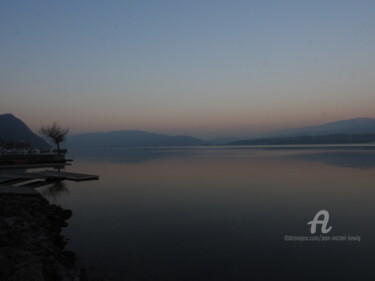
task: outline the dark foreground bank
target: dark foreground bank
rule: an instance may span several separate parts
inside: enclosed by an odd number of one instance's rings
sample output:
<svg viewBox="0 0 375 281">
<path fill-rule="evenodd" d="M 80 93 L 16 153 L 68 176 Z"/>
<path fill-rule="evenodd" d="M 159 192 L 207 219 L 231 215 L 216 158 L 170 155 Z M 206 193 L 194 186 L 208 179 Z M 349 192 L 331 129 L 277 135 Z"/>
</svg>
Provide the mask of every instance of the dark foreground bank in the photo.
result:
<svg viewBox="0 0 375 281">
<path fill-rule="evenodd" d="M 34 196 L 12 195 L 0 195 L 0 280 L 5 281 L 33 280 L 42 281 L 71 281 L 86 280 L 82 270 L 77 266 L 75 254 L 65 250 L 66 240 L 61 234 L 61 229 L 67 225 L 66 221 L 71 217 L 72 213 L 70 210 L 65 210 L 58 206 L 50 204 L 47 200 L 40 195 Z"/>
</svg>

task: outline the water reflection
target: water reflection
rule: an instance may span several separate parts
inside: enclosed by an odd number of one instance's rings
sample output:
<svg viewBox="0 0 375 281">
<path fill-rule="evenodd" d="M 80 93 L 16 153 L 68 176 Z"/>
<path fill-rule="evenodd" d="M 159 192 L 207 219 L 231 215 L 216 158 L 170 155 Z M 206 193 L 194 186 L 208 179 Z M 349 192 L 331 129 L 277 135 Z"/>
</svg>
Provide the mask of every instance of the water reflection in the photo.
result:
<svg viewBox="0 0 375 281">
<path fill-rule="evenodd" d="M 60 181 L 55 181 L 50 184 L 43 187 L 39 189 L 39 192 L 44 196 L 51 199 L 56 202 L 60 197 L 65 195 L 69 195 L 69 190 L 67 187 L 67 186 L 66 182 L 59 180 Z"/>
<path fill-rule="evenodd" d="M 375 257 L 375 230 L 373 224 L 375 193 L 374 168 L 365 161 L 368 151 L 325 149 L 270 149 L 195 149 L 166 151 L 167 156 L 153 158 L 152 161 L 110 161 L 103 158 L 99 161 L 78 160 L 70 169 L 101 175 L 101 181 L 70 184 L 70 196 L 60 197 L 60 203 L 75 212 L 66 234 L 70 239 L 70 245 L 87 269 L 94 267 L 105 280 L 290 280 L 369 280 L 373 271 L 372 261 Z M 333 235 L 350 234 L 360 234 L 364 241 L 356 244 L 344 243 L 315 244 L 307 243 L 285 243 L 282 238 L 287 234 L 309 235 L 308 223 L 321 208 L 330 211 L 330 223 Z M 356 169 L 364 166 L 368 169 Z"/>
<path fill-rule="evenodd" d="M 165 148 L 161 147 L 141 148 L 105 148 L 91 149 L 76 151 L 71 151 L 69 156 L 93 161 L 127 163 L 138 163 L 154 161 L 171 158 L 180 158 L 178 159 L 188 158 L 195 155 L 225 153 L 233 154 L 233 152 L 239 152 L 247 155 L 247 153 L 253 151 L 272 152 L 273 156 L 278 155 L 286 160 L 304 161 L 315 162 L 319 162 L 337 166 L 357 168 L 371 168 L 375 167 L 375 146 L 370 145 L 366 146 L 339 146 L 335 147 L 329 146 L 312 146 L 308 147 L 302 146 L 286 146 L 264 147 L 260 146 L 230 147 L 223 146 L 219 147 L 179 147 Z"/>
<path fill-rule="evenodd" d="M 123 148 L 108 148 L 86 149 L 82 149 L 78 151 L 73 150 L 69 152 L 69 157 L 75 158 L 76 157 L 83 159 L 89 159 L 97 161 L 108 161 L 124 163 L 136 163 L 145 162 L 174 157 L 183 157 L 188 156 L 194 151 L 188 148 L 182 149 L 171 149 L 159 147 L 151 148 L 129 148 L 125 147 Z"/>
<path fill-rule="evenodd" d="M 300 153 L 291 155 L 287 155 L 281 156 L 286 160 L 302 161 L 319 162 L 331 165 L 339 166 L 343 167 L 360 168 L 367 169 L 375 167 L 375 151 L 371 150 L 367 150 L 363 151 L 328 151 L 316 153 Z"/>
</svg>

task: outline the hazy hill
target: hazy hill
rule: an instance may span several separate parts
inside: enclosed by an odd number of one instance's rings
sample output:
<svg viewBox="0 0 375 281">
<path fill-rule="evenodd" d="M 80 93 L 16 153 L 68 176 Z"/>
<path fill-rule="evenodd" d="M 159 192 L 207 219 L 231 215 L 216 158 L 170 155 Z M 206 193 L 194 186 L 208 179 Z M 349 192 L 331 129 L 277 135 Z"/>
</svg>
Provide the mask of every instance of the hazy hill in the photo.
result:
<svg viewBox="0 0 375 281">
<path fill-rule="evenodd" d="M 0 117 L 0 140 L 6 141 L 6 142 L 29 143 L 32 147 L 45 149 L 51 147 L 43 139 L 35 134 L 29 129 L 25 123 L 11 114 L 2 114 Z"/>
<path fill-rule="evenodd" d="M 271 132 L 261 136 L 262 138 L 269 137 L 284 137 L 307 136 L 333 135 L 338 134 L 346 134 L 350 135 L 357 134 L 375 134 L 375 119 L 369 118 L 358 118 L 356 119 L 342 120 L 321 125 L 299 128 L 282 130 Z"/>
<path fill-rule="evenodd" d="M 89 133 L 71 136 L 68 136 L 67 144 L 68 148 L 84 148 L 107 147 L 136 146 L 188 146 L 207 145 L 207 142 L 190 136 L 172 136 L 136 130 L 122 130 L 124 131 L 119 131 L 96 133 Z"/>
<path fill-rule="evenodd" d="M 354 144 L 375 143 L 375 134 L 336 134 L 332 135 L 306 136 L 280 137 L 274 137 L 254 139 L 244 140 L 233 142 L 229 144 L 233 145 L 285 145 L 322 144 Z"/>
<path fill-rule="evenodd" d="M 356 118 L 358 119 L 342 120 L 317 126 L 313 126 L 302 128 L 282 130 L 269 133 L 261 136 L 261 137 L 232 142 L 229 144 L 236 145 L 268 145 L 291 144 L 333 144 L 356 143 L 371 143 L 375 141 L 375 119 L 367 118 Z"/>
</svg>

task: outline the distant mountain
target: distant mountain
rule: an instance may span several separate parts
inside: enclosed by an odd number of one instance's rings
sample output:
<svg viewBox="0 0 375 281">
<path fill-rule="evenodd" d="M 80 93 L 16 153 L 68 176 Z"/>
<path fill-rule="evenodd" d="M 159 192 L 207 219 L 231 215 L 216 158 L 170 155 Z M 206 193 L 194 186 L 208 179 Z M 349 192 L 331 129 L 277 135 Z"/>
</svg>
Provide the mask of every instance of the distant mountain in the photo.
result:
<svg viewBox="0 0 375 281">
<path fill-rule="evenodd" d="M 375 143 L 375 134 L 336 134 L 332 135 L 306 136 L 280 137 L 275 137 L 255 139 L 245 140 L 238 141 L 230 143 L 230 145 L 302 145 L 333 144 L 362 144 Z"/>
<path fill-rule="evenodd" d="M 357 134 L 375 134 L 375 119 L 369 118 L 358 118 L 356 119 L 342 120 L 321 125 L 301 128 L 289 129 L 281 130 L 265 134 L 261 136 L 262 138 L 271 137 L 284 137 L 307 136 L 334 135 L 335 134 L 346 134 L 350 135 Z"/>
<path fill-rule="evenodd" d="M 88 148 L 111 147 L 122 147 L 159 146 L 190 146 L 207 145 L 208 142 L 189 136 L 172 136 L 136 130 L 122 130 L 124 131 L 119 131 L 96 133 L 88 133 L 68 137 L 67 142 L 68 149 L 75 148 Z"/>
<path fill-rule="evenodd" d="M 35 134 L 29 129 L 25 123 L 11 114 L 2 114 L 0 117 L 0 140 L 7 142 L 24 143 L 29 144 L 33 147 L 43 149 L 47 149 L 51 147 L 40 137 Z"/>
<path fill-rule="evenodd" d="M 281 130 L 265 134 L 257 138 L 248 139 L 239 141 L 231 142 L 232 145 L 268 145 L 291 144 L 333 144 L 356 143 L 371 143 L 375 141 L 375 119 L 367 118 L 356 118 L 358 119 L 343 120 L 326 124 L 301 128 Z"/>
</svg>

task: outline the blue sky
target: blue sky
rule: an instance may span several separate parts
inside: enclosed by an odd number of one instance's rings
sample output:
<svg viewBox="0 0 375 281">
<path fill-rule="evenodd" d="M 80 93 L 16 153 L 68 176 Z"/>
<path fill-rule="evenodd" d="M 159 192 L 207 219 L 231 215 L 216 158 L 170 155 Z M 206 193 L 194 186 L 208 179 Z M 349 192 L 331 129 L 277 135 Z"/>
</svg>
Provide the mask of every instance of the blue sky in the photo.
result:
<svg viewBox="0 0 375 281">
<path fill-rule="evenodd" d="M 73 133 L 127 129 L 140 129 L 169 134 L 188 134 L 205 138 L 220 136 L 246 136 L 282 128 L 312 125 L 343 119 L 362 117 L 375 117 L 375 1 L 193 1 L 3 1 L 0 6 L 0 113 L 12 113 L 21 118 L 35 130 L 41 125 L 55 120 L 70 128 Z"/>
</svg>

